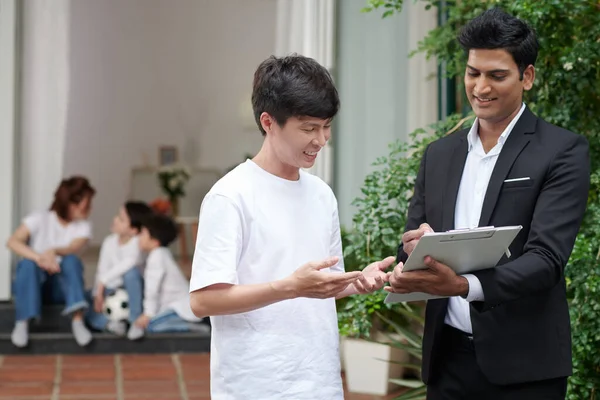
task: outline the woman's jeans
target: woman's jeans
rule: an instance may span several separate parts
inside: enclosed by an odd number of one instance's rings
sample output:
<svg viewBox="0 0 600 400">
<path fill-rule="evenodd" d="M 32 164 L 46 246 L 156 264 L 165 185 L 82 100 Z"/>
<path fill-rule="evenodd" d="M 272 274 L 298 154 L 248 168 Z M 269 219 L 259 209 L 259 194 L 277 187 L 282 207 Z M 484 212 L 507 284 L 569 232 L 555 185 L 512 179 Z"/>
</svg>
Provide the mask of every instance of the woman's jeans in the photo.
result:
<svg viewBox="0 0 600 400">
<path fill-rule="evenodd" d="M 16 269 L 16 275 L 13 284 L 13 290 L 17 321 L 27 320 L 41 317 L 42 304 L 65 304 L 62 315 L 68 315 L 89 307 L 84 295 L 83 265 L 80 259 L 74 255 L 65 255 L 60 263 L 60 272 L 52 275 L 42 269 L 32 260 L 24 259 L 19 262 Z"/>
<path fill-rule="evenodd" d="M 142 314 L 143 300 L 143 278 L 141 273 L 138 268 L 133 267 L 123 276 L 124 288 L 128 295 L 129 317 L 129 322 L 132 323 Z M 91 292 L 87 292 L 86 297 L 89 302 L 90 306 L 86 312 L 85 319 L 88 325 L 92 328 L 99 331 L 105 330 L 109 320 L 103 312 L 98 313 L 94 310 L 93 303 L 93 298 Z M 113 289 L 105 289 L 105 298 L 116 291 Z"/>
</svg>

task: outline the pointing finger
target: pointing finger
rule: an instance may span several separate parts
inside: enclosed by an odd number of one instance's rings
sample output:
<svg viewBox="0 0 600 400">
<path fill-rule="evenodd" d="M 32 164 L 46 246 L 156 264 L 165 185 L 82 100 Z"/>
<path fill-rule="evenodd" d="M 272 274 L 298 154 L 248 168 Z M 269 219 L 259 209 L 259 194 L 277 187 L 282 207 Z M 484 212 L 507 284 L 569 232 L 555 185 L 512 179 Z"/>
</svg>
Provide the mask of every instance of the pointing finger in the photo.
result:
<svg viewBox="0 0 600 400">
<path fill-rule="evenodd" d="M 377 266 L 379 270 L 383 270 L 382 271 L 390 267 L 394 262 L 396 258 L 394 256 L 390 256 L 379 262 L 378 266 Z"/>
<path fill-rule="evenodd" d="M 335 256 L 337 257 L 331 257 L 321 261 L 315 263 L 314 268 L 317 270 L 325 269 L 334 265 L 339 261 L 339 257 Z"/>
</svg>

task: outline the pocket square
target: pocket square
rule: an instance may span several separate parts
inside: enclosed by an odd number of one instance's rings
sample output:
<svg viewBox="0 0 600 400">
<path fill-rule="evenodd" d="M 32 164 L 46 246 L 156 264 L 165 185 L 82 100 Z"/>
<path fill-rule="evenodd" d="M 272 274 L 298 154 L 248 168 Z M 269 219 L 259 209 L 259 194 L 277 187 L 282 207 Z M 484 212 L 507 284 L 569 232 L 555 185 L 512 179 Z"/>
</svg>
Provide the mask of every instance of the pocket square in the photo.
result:
<svg viewBox="0 0 600 400">
<path fill-rule="evenodd" d="M 504 183 L 513 182 L 522 181 L 526 181 L 532 179 L 529 177 L 524 177 L 520 178 L 516 178 L 508 179 L 504 180 Z"/>
</svg>

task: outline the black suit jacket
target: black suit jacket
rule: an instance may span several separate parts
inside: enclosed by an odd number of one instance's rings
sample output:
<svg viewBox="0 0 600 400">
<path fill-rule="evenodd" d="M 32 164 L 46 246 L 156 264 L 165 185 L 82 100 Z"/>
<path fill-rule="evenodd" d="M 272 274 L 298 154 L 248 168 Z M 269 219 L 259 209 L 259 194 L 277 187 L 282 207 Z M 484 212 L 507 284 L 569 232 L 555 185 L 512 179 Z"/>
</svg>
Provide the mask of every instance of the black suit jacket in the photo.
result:
<svg viewBox="0 0 600 400">
<path fill-rule="evenodd" d="M 590 179 L 588 144 L 584 137 L 545 122 L 526 108 L 507 139 L 496 162 L 484 199 L 479 226 L 523 225 L 522 229 L 510 247 L 511 258 L 504 256 L 496 268 L 474 272 L 482 285 L 485 301 L 470 303 L 475 349 L 477 361 L 484 374 L 493 384 L 509 384 L 569 376 L 572 372 L 570 324 L 564 276 L 564 268 L 569 258 L 586 208 Z M 426 221 L 436 232 L 454 229 L 455 204 L 468 150 L 467 129 L 447 136 L 429 144 L 423 156 L 408 214 L 406 230 L 413 230 Z M 425 383 L 436 373 L 436 356 L 440 351 L 440 339 L 448 304 L 448 299 L 428 300 L 423 343 L 422 377 Z M 404 261 L 407 257 L 400 245 L 398 259 Z M 525 178 L 531 179 L 504 183 L 506 179 Z"/>
</svg>

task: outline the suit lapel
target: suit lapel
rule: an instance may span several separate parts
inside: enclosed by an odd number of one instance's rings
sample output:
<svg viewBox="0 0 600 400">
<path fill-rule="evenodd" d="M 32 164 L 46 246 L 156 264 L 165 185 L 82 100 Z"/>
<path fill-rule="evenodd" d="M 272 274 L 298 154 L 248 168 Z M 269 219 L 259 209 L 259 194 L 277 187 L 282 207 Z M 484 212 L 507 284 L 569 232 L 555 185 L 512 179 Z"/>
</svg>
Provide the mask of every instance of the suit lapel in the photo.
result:
<svg viewBox="0 0 600 400">
<path fill-rule="evenodd" d="M 535 128 L 537 121 L 537 117 L 527 108 L 526 108 L 505 143 L 499 155 L 490 179 L 484 199 L 479 222 L 479 226 L 487 226 L 489 222 L 494 209 L 502 186 L 504 181 L 516 159 L 521 152 L 530 140 L 530 133 L 535 132 Z"/>
<path fill-rule="evenodd" d="M 445 231 L 450 230 L 454 228 L 455 209 L 457 198 L 459 188 L 468 152 L 468 142 L 466 136 L 468 133 L 468 129 L 459 135 L 461 135 L 460 139 L 454 148 L 450 159 L 447 177 L 448 177 L 443 198 L 443 214 L 442 229 Z"/>
</svg>

